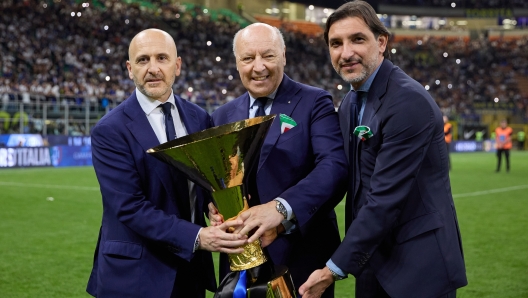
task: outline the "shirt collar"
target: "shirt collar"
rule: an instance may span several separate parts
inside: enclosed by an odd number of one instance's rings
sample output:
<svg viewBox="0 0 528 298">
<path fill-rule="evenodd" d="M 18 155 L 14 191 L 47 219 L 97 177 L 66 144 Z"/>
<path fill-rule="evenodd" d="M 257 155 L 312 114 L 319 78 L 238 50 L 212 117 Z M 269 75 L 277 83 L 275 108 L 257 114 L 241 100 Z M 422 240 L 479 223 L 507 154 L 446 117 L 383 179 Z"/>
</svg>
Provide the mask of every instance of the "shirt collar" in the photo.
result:
<svg viewBox="0 0 528 298">
<path fill-rule="evenodd" d="M 274 100 L 274 99 L 276 96 L 276 94 L 278 90 L 278 87 L 276 90 L 267 96 L 265 96 L 269 98 L 268 100 L 269 102 L 269 99 Z M 249 94 L 249 92 L 248 92 L 250 100 L 250 108 L 254 106 L 253 105 L 256 99 Z"/>
<path fill-rule="evenodd" d="M 140 105 L 142 109 L 145 113 L 146 115 L 150 115 L 152 112 L 157 111 L 161 112 L 161 109 L 157 109 L 162 102 L 158 100 L 151 99 L 141 92 L 140 92 L 138 88 L 136 88 L 136 96 Z M 171 94 L 166 102 L 171 102 L 175 107 L 175 103 L 173 91 L 171 89 Z"/>
<path fill-rule="evenodd" d="M 367 93 L 368 93 L 373 81 L 377 74 L 381 66 L 381 63 L 375 70 L 368 78 L 365 82 L 365 83 L 361 85 L 358 89 L 359 90 L 355 90 L 357 92 L 361 91 Z M 352 90 L 354 90 L 355 89 L 351 86 Z"/>
</svg>

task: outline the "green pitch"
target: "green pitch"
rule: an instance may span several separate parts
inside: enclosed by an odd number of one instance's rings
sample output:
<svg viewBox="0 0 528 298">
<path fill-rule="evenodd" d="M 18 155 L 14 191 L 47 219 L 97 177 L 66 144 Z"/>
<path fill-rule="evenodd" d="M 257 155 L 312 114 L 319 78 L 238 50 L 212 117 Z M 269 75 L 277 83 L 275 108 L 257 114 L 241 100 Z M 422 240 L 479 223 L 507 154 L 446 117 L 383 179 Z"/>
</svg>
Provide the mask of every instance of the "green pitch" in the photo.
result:
<svg viewBox="0 0 528 298">
<path fill-rule="evenodd" d="M 84 291 L 91 268 L 91 263 L 101 219 L 101 200 L 94 172 L 91 167 L 14 169 L 0 169 L 0 297 L 90 297 Z M 528 297 L 528 237 L 526 229 L 528 225 L 528 152 L 515 152 L 511 154 L 512 168 L 510 173 L 495 173 L 495 155 L 490 153 L 465 153 L 451 155 L 453 167 L 451 180 L 463 241 L 469 285 L 457 292 L 457 297 Z M 337 283 L 337 297 L 353 297 L 354 281 L 353 277 Z M 341 228 L 344 220 L 344 202 L 336 208 Z"/>
</svg>

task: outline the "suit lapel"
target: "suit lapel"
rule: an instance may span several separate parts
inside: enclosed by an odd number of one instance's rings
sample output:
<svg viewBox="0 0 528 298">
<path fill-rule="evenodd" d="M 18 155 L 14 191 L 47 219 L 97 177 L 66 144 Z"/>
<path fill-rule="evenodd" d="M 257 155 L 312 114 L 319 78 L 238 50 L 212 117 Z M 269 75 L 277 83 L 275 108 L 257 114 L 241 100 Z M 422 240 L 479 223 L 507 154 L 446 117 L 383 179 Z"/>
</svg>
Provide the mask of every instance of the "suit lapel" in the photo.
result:
<svg viewBox="0 0 528 298">
<path fill-rule="evenodd" d="M 192 109 L 186 108 L 190 103 L 185 101 L 178 96 L 174 95 L 175 102 L 180 118 L 184 125 L 186 129 L 188 134 L 190 134 L 199 131 L 200 125 L 198 122 L 196 111 Z"/>
<path fill-rule="evenodd" d="M 160 143 L 155 134 L 145 114 L 140 105 L 134 92 L 129 98 L 122 103 L 126 105 L 123 112 L 130 118 L 130 122 L 126 124 L 128 129 L 145 152 L 149 149 L 159 145 Z M 155 169 L 158 176 L 168 193 L 169 197 L 173 198 L 175 197 L 172 191 L 171 179 L 165 179 L 172 176 L 169 165 L 162 162 L 151 156 L 148 156 L 152 162 L 157 164 Z"/>
<path fill-rule="evenodd" d="M 385 59 L 382 64 L 374 80 L 368 93 L 368 96 L 362 119 L 361 125 L 368 125 L 372 119 L 379 109 L 382 103 L 382 98 L 385 94 L 387 89 L 387 84 L 393 65 L 390 61 Z"/>
<path fill-rule="evenodd" d="M 262 146 L 259 163 L 258 170 L 261 168 L 277 141 L 281 134 L 281 125 L 279 117 L 279 114 L 284 114 L 291 117 L 295 108 L 302 98 L 297 94 L 300 88 L 297 84 L 288 77 L 285 74 L 279 87 L 271 108 L 270 115 L 277 115 L 272 124 Z"/>
<path fill-rule="evenodd" d="M 249 95 L 247 92 L 243 95 L 242 96 L 242 101 L 241 99 L 235 107 L 236 108 L 227 111 L 227 116 L 229 123 L 244 120 L 249 118 Z"/>
<path fill-rule="evenodd" d="M 350 114 L 351 107 L 350 96 L 349 98 L 350 91 L 343 99 L 338 109 L 339 121 L 342 134 L 344 142 L 344 147 L 346 155 L 348 162 L 350 162 L 349 150 L 350 142 L 350 128 L 351 112 Z"/>
<path fill-rule="evenodd" d="M 380 68 L 370 87 L 362 119 L 361 125 L 369 126 L 373 118 L 381 106 L 382 104 L 382 99 L 386 92 L 388 80 L 390 76 L 393 65 L 388 59 L 384 59 Z M 361 151 L 362 141 L 358 141 L 357 144 L 355 158 L 355 163 L 359 166 L 355 167 L 358 172 L 360 172 L 359 165 L 359 156 Z M 360 183 L 356 183 L 354 191 L 354 198 L 360 186 Z M 377 131 L 373 131 L 374 134 L 378 133 Z"/>
</svg>

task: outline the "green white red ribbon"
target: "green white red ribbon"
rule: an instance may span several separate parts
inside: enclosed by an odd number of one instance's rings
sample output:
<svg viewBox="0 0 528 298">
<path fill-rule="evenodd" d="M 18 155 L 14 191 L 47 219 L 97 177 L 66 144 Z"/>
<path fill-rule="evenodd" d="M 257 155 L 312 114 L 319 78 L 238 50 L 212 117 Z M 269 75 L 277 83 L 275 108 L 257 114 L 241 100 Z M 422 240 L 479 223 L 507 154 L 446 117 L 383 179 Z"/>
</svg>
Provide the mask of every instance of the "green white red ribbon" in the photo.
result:
<svg viewBox="0 0 528 298">
<path fill-rule="evenodd" d="M 372 137 L 374 135 L 368 126 L 357 126 L 354 130 L 353 134 L 359 138 L 363 141 Z"/>
</svg>

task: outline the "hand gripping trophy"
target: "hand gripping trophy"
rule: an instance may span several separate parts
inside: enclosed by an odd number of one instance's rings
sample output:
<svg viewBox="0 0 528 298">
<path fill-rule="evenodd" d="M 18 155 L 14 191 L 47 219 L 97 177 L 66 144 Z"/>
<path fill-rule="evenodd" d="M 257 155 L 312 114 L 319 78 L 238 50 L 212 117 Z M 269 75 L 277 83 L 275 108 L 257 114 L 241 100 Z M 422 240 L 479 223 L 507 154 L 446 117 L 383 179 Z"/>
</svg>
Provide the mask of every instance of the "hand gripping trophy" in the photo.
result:
<svg viewBox="0 0 528 298">
<path fill-rule="evenodd" d="M 258 159 L 260 148 L 269 129 L 276 115 L 257 117 L 215 127 L 170 141 L 146 151 L 159 159 L 174 166 L 186 175 L 191 180 L 211 192 L 215 205 L 225 218 L 234 218 L 247 207 L 246 198 L 247 194 L 243 184 L 244 176 Z M 214 298 L 221 298 L 242 297 L 238 293 L 243 292 L 242 296 L 254 298 L 291 298 L 296 297 L 292 280 L 288 270 L 285 266 L 272 264 L 266 257 L 258 240 L 244 245 L 244 252 L 240 254 L 229 254 L 230 268 L 233 272 L 227 275 L 221 283 Z"/>
</svg>

